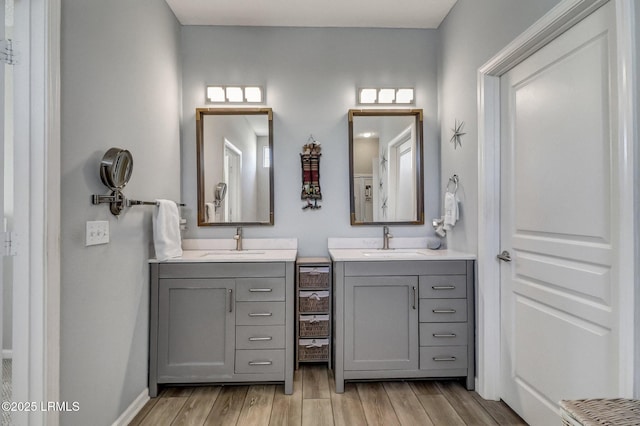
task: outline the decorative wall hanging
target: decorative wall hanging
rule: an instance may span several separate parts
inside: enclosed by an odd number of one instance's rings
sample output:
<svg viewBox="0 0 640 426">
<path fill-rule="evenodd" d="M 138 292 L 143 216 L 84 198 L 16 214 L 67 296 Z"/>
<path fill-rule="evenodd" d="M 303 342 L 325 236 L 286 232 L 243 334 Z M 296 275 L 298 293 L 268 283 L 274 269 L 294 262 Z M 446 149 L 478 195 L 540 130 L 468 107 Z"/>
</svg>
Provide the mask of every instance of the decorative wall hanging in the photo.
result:
<svg viewBox="0 0 640 426">
<path fill-rule="evenodd" d="M 461 146 L 461 137 L 467 133 L 463 132 L 462 132 L 465 123 L 462 121 L 458 122 L 456 118 L 453 129 L 450 129 L 454 132 L 450 140 L 454 145 L 454 149 L 457 149 L 457 145 Z"/>
<path fill-rule="evenodd" d="M 306 143 L 303 147 L 303 152 L 300 154 L 302 170 L 302 184 L 301 199 L 306 200 L 307 204 L 301 209 L 318 209 L 322 207 L 318 205 L 318 200 L 322 200 L 322 196 L 319 181 L 320 176 L 319 171 L 319 167 L 321 152 L 321 145 L 310 135 Z"/>
</svg>

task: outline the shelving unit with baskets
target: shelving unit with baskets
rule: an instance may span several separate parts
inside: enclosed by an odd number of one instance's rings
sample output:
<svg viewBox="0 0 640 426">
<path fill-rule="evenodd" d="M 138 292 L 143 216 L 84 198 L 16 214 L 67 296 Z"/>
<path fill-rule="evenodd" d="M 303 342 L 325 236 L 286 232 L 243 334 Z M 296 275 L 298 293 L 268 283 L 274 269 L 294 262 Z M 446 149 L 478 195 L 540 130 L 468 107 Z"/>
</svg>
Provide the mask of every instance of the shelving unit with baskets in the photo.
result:
<svg viewBox="0 0 640 426">
<path fill-rule="evenodd" d="M 296 370 L 301 362 L 327 362 L 331 369 L 332 309 L 332 280 L 331 261 L 327 258 L 315 258 L 308 257 L 297 259 L 296 268 L 296 336 L 297 340 L 296 351 Z"/>
</svg>

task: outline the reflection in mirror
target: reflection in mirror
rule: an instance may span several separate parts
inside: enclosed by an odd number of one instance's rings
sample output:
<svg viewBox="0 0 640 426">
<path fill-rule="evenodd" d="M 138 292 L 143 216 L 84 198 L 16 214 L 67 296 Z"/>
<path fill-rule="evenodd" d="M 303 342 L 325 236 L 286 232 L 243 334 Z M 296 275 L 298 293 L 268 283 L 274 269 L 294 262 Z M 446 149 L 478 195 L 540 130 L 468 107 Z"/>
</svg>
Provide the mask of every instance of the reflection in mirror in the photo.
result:
<svg viewBox="0 0 640 426">
<path fill-rule="evenodd" d="M 380 224 L 423 224 L 424 220 L 422 152 L 423 148 L 422 109 L 410 110 L 349 110 L 350 199 L 351 209 L 350 213 L 352 225 Z"/>
<path fill-rule="evenodd" d="M 198 226 L 233 225 L 273 225 L 273 180 L 272 159 L 273 138 L 272 125 L 272 110 L 268 108 L 252 109 L 203 108 L 196 109 L 198 182 Z"/>
</svg>

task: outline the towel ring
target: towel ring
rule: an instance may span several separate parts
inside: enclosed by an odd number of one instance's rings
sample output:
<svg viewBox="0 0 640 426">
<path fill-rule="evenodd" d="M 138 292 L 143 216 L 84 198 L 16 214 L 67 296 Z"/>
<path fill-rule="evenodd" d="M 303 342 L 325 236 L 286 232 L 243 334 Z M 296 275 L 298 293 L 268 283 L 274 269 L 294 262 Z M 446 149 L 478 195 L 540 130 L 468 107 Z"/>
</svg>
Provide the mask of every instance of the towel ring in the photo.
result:
<svg viewBox="0 0 640 426">
<path fill-rule="evenodd" d="M 453 183 L 454 184 L 454 188 L 452 193 L 454 194 L 457 192 L 458 188 L 459 179 L 456 173 L 453 176 L 449 178 L 446 188 L 445 187 L 446 192 L 451 192 L 449 189 L 451 183 Z"/>
</svg>

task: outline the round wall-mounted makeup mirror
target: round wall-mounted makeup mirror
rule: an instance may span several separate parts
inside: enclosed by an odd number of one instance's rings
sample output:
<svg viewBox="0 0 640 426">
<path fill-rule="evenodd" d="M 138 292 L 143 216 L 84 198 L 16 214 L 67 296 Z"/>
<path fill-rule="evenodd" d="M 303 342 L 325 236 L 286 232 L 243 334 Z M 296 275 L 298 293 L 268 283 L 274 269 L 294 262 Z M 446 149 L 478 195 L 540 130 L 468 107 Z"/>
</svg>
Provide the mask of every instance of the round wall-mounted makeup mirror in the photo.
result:
<svg viewBox="0 0 640 426">
<path fill-rule="evenodd" d="M 133 159 L 131 153 L 127 150 L 115 147 L 108 150 L 105 154 L 100 164 L 100 176 L 103 183 L 113 191 L 120 190 L 126 186 L 130 179 L 133 167 Z"/>
</svg>

